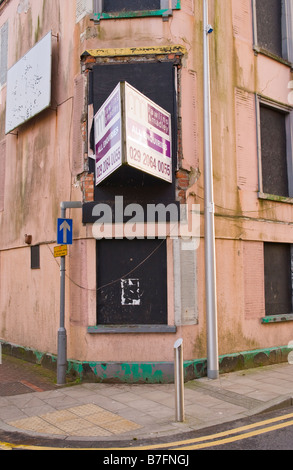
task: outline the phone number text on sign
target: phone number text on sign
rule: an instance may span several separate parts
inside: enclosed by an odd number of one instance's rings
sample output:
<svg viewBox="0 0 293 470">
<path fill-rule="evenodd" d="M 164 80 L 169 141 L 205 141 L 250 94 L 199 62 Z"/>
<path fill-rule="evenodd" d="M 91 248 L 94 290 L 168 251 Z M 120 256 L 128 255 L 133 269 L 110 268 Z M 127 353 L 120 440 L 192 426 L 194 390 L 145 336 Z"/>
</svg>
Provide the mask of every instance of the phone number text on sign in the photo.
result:
<svg viewBox="0 0 293 470">
<path fill-rule="evenodd" d="M 122 165 L 122 145 L 121 134 L 122 136 L 121 107 L 120 103 L 121 97 L 121 86 L 119 83 L 98 111 L 94 118 L 95 148 L 96 172 L 96 185 L 97 185 Z"/>
<path fill-rule="evenodd" d="M 96 178 L 97 182 L 101 181 L 118 167 L 121 165 L 121 122 L 119 118 L 108 130 L 96 144 Z"/>
<path fill-rule="evenodd" d="M 117 166 L 117 165 L 120 166 L 121 158 L 121 150 L 122 149 L 118 148 L 117 149 L 103 159 L 101 163 L 97 163 L 96 168 L 96 178 L 100 178 L 110 170 L 111 170 Z"/>
<path fill-rule="evenodd" d="M 171 164 L 163 161 L 158 158 L 153 156 L 146 152 L 140 150 L 135 147 L 130 145 L 128 148 L 128 153 L 131 160 L 136 163 L 134 165 L 146 170 L 149 169 L 153 172 L 158 172 L 163 175 L 170 177 L 171 173 Z"/>
<path fill-rule="evenodd" d="M 127 124 L 127 160 L 128 164 L 160 178 L 170 182 L 172 178 L 172 171 L 171 166 L 172 162 L 171 153 L 171 139 L 149 129 L 140 122 L 136 122 L 132 119 L 128 117 Z"/>
</svg>

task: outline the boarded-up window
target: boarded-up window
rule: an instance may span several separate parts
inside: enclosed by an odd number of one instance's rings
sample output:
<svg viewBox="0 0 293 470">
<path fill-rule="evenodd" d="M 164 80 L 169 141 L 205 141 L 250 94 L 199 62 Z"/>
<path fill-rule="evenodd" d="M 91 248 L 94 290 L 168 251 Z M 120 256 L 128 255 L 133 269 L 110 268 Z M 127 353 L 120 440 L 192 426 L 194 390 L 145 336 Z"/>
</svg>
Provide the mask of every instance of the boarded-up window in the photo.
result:
<svg viewBox="0 0 293 470">
<path fill-rule="evenodd" d="M 266 315 L 272 315 L 292 313 L 292 247 L 290 244 L 272 243 L 264 243 L 264 261 L 265 283 L 265 301 Z"/>
<path fill-rule="evenodd" d="M 287 197 L 289 196 L 287 152 L 286 118 L 287 118 L 289 114 L 276 109 L 260 105 L 260 122 L 261 144 L 262 183 L 262 192 L 269 194 Z"/>
<path fill-rule="evenodd" d="M 172 153 L 173 157 L 172 170 L 174 176 L 176 166 L 177 144 L 177 104 L 175 82 L 175 70 L 173 62 L 149 63 L 101 65 L 95 66 L 91 74 L 89 103 L 93 103 L 94 115 L 116 86 L 119 81 L 126 81 L 172 115 Z M 114 201 L 117 194 L 123 196 L 125 201 L 142 203 L 147 202 L 175 202 L 175 177 L 171 184 L 137 170 L 130 167 L 122 167 L 101 184 L 95 187 L 95 201 Z M 92 149 L 95 146 L 92 140 Z"/>
<path fill-rule="evenodd" d="M 101 240 L 97 242 L 97 323 L 103 325 L 142 324 L 146 325 L 155 324 L 167 324 L 167 272 L 166 249 L 166 240 L 149 239 L 137 240 L 120 239 L 115 240 Z"/>
<path fill-rule="evenodd" d="M 7 68 L 8 46 L 8 22 L 6 22 L 0 29 L 0 87 L 4 85 L 6 83 L 7 75 Z"/>
<path fill-rule="evenodd" d="M 40 269 L 40 246 L 38 245 L 34 246 L 31 246 L 31 269 Z"/>
<path fill-rule="evenodd" d="M 280 0 L 255 0 L 256 7 L 257 33 L 258 45 L 267 50 L 282 57 L 282 6 L 283 2 Z"/>
<path fill-rule="evenodd" d="M 172 10 L 176 10 L 181 9 L 181 0 L 93 0 L 93 9 L 94 13 L 92 19 L 99 21 L 102 19 L 116 18 L 133 17 L 162 16 L 166 18 L 172 15 Z"/>
<path fill-rule="evenodd" d="M 126 0 L 128 1 L 122 0 L 107 0 L 104 4 L 104 12 L 119 11 L 129 11 L 152 10 L 158 10 L 160 7 L 161 0 Z"/>
<path fill-rule="evenodd" d="M 122 0 L 105 0 L 103 11 L 106 12 L 130 11 L 153 10 L 160 9 L 161 0 L 126 0 L 128 1 Z"/>
<path fill-rule="evenodd" d="M 293 43 L 292 39 L 293 33 L 292 15 L 293 11 L 293 5 L 292 0 L 253 0 L 255 6 L 254 10 L 255 16 L 254 24 L 255 44 L 258 48 L 280 57 L 290 62 L 293 62 Z"/>
</svg>

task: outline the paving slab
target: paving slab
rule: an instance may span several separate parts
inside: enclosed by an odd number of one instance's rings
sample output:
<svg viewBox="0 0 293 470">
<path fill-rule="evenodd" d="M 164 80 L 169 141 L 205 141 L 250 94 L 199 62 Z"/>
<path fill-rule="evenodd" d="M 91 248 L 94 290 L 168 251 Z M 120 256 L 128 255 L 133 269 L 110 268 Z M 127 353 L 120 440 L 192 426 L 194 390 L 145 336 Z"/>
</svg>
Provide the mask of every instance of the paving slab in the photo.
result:
<svg viewBox="0 0 293 470">
<path fill-rule="evenodd" d="M 28 391 L 18 388 L 22 393 L 0 396 L 0 431 L 20 432 L 28 436 L 36 436 L 54 439 L 58 438 L 73 441 L 80 439 L 84 442 L 95 440 L 109 442 L 115 440 L 143 439 L 174 435 L 201 429 L 259 413 L 285 405 L 292 404 L 293 390 L 293 365 L 286 363 L 220 375 L 219 379 L 211 380 L 206 377 L 185 383 L 184 388 L 184 422 L 176 422 L 175 395 L 175 384 L 119 384 L 89 383 L 60 387 L 42 380 L 35 381 L 31 374 L 29 383 L 36 386 Z M 15 382 L 17 364 L 13 363 L 13 371 L 4 377 L 4 370 L 0 368 L 0 380 L 5 378 L 2 383 Z M 22 373 L 21 380 L 27 380 Z"/>
</svg>

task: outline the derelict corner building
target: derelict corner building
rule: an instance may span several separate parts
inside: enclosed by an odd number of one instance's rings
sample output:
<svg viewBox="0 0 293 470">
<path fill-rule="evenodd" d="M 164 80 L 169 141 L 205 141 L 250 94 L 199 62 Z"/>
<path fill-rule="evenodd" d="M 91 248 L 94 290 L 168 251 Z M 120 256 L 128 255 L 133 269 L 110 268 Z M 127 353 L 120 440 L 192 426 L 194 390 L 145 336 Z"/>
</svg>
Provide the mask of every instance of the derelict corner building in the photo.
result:
<svg viewBox="0 0 293 470">
<path fill-rule="evenodd" d="M 292 120 L 293 0 L 103 0 L 0 0 L 0 337 L 2 352 L 18 355 L 25 353 L 32 360 L 51 365 L 61 361 L 66 373 L 78 374 L 83 378 L 137 382 L 166 382 L 174 380 L 174 343 L 181 338 L 184 344 L 185 379 L 207 375 L 212 355 L 212 372 L 287 360 L 293 338 L 292 278 L 293 210 L 293 124 Z M 192 225 L 183 236 L 179 226 L 187 221 Z"/>
</svg>

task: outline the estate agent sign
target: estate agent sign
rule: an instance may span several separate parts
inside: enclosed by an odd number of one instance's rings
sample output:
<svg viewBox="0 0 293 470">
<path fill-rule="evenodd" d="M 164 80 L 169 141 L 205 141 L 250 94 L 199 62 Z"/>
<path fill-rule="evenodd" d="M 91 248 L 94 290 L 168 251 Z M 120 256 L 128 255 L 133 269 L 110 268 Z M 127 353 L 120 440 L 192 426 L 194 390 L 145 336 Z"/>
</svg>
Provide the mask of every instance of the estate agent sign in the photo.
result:
<svg viewBox="0 0 293 470">
<path fill-rule="evenodd" d="M 168 182 L 172 183 L 172 148 L 171 125 L 171 115 L 126 82 L 120 82 L 96 114 L 94 118 L 96 170 L 96 186 L 122 165 L 129 165 Z"/>
</svg>

